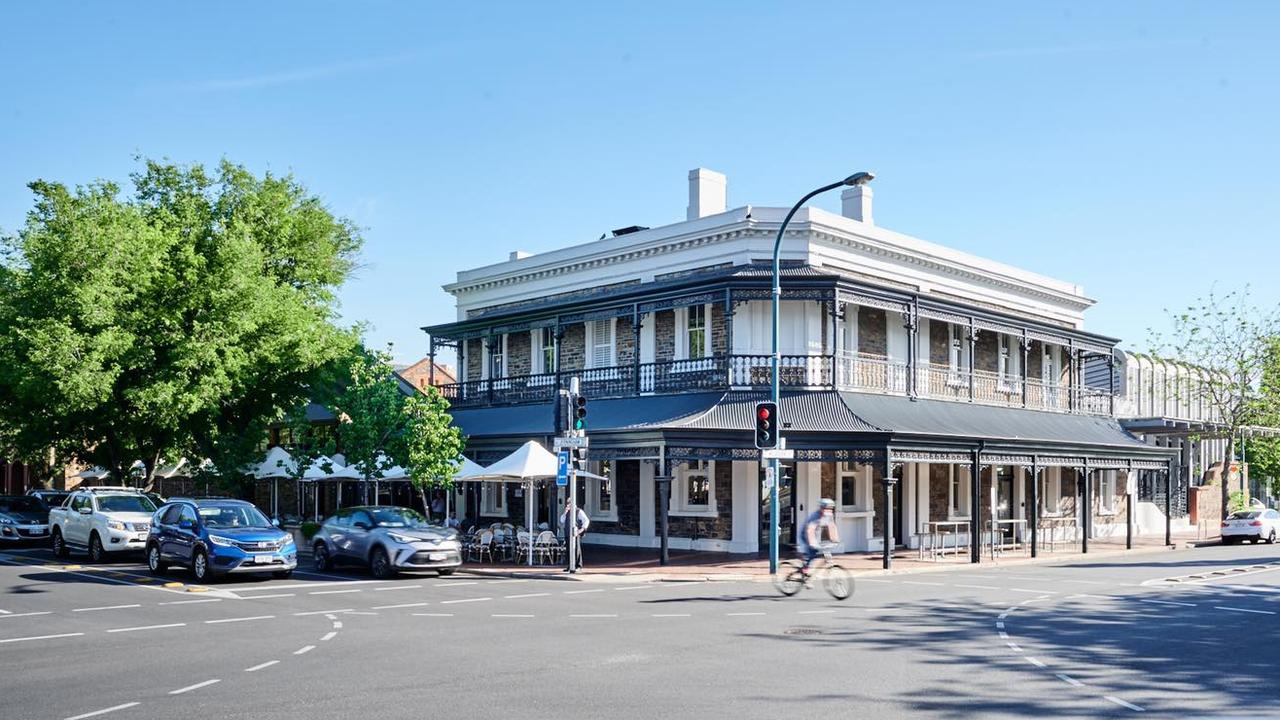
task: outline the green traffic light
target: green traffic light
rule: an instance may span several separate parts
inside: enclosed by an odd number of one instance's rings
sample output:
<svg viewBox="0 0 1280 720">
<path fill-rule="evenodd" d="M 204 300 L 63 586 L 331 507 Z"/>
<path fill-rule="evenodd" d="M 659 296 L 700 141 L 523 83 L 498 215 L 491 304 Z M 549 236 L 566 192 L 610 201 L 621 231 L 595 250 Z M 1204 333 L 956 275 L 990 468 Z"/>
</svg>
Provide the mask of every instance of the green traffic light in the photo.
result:
<svg viewBox="0 0 1280 720">
<path fill-rule="evenodd" d="M 574 425 L 574 430 L 585 430 L 585 420 L 580 418 L 575 420 Z"/>
</svg>

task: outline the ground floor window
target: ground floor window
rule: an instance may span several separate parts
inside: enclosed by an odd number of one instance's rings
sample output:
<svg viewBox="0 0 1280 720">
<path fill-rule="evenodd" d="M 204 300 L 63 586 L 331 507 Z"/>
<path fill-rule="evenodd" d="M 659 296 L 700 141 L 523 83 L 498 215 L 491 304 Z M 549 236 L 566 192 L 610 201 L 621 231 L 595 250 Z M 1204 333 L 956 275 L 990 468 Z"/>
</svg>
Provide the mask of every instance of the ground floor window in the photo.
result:
<svg viewBox="0 0 1280 720">
<path fill-rule="evenodd" d="M 587 490 L 586 503 L 586 509 L 590 518 L 594 520 L 617 520 L 617 512 L 614 496 L 612 461 L 604 460 L 590 463 L 589 467 L 590 471 L 606 479 L 600 480 L 589 479 L 585 481 Z"/>
<path fill-rule="evenodd" d="M 506 517 L 507 513 L 505 484 L 501 483 L 483 482 L 481 486 L 481 514 L 488 516 Z"/>
<path fill-rule="evenodd" d="M 949 502 L 948 519 L 966 519 L 970 517 L 971 509 L 971 489 L 970 476 L 971 470 L 969 466 L 953 464 L 949 466 Z"/>
<path fill-rule="evenodd" d="M 671 500 L 672 512 L 682 514 L 714 514 L 716 510 L 714 480 L 714 461 L 690 461 L 680 466 L 673 480 L 672 496 Z"/>
<path fill-rule="evenodd" d="M 1046 516 L 1056 516 L 1061 514 L 1061 468 L 1053 467 L 1041 470 L 1038 481 L 1040 485 L 1039 490 L 1041 509 L 1042 514 Z"/>
<path fill-rule="evenodd" d="M 1097 479 L 1096 488 L 1100 513 L 1113 515 L 1116 511 L 1116 471 L 1112 470 L 1094 472 Z"/>
<path fill-rule="evenodd" d="M 839 507 L 842 511 L 853 512 L 866 509 L 870 495 L 870 487 L 872 482 L 873 470 L 871 465 L 845 461 L 837 463 L 837 486 Z"/>
</svg>

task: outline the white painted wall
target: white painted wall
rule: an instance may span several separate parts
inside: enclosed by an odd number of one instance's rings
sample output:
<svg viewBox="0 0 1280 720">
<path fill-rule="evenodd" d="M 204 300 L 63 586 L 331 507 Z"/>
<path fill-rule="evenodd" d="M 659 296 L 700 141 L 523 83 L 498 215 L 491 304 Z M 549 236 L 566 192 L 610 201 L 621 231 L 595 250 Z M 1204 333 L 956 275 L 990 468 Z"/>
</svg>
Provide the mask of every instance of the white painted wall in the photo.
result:
<svg viewBox="0 0 1280 720">
<path fill-rule="evenodd" d="M 759 464 L 753 461 L 735 461 L 732 465 L 732 488 L 733 510 L 732 540 L 735 547 L 744 548 L 739 552 L 754 552 L 759 550 Z"/>
</svg>

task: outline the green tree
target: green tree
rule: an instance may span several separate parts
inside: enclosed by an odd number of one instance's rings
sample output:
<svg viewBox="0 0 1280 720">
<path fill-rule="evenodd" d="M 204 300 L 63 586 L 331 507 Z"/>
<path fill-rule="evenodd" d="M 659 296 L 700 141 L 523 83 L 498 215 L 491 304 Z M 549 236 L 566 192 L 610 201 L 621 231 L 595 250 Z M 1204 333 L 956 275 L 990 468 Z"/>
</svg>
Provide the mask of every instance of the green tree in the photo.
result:
<svg viewBox="0 0 1280 720">
<path fill-rule="evenodd" d="M 1273 495 L 1280 495 L 1280 437 L 1276 437 L 1271 433 L 1280 431 L 1280 402 L 1280 337 L 1272 337 L 1270 342 L 1260 385 L 1261 394 L 1266 398 L 1260 411 L 1250 418 L 1250 424 L 1264 428 L 1266 432 L 1247 432 L 1247 447 L 1242 448 L 1242 454 L 1249 465 L 1250 477 L 1263 479 L 1269 484 Z M 1273 408 L 1269 415 L 1264 411 L 1268 408 Z"/>
<path fill-rule="evenodd" d="M 37 199 L 22 230 L 0 240 L 0 370 L 0 405 L 7 408 L 0 440 L 18 457 L 38 455 L 53 447 L 58 456 L 105 467 L 122 480 L 133 461 L 142 460 L 148 484 L 162 461 L 185 456 L 212 459 L 217 474 L 235 478 L 257 449 L 267 424 L 304 400 L 314 374 L 350 346 L 352 333 L 336 326 L 336 290 L 354 269 L 362 238 L 350 222 L 334 216 L 290 176 L 254 176 L 242 167 L 224 161 L 212 175 L 202 167 L 148 161 L 131 177 L 132 193 L 125 197 L 117 184 L 103 181 L 74 189 L 43 180 L 29 184 Z"/>
<path fill-rule="evenodd" d="M 1153 333 L 1154 351 L 1203 370 L 1202 380 L 1195 389 L 1226 433 L 1228 438 L 1222 459 L 1221 507 L 1225 518 L 1229 503 L 1227 469 L 1236 455 L 1236 441 L 1242 428 L 1262 418 L 1272 417 L 1280 412 L 1280 394 L 1266 391 L 1267 377 L 1272 360 L 1274 340 L 1280 330 L 1280 311 L 1253 306 L 1247 290 L 1219 294 L 1213 291 L 1182 312 L 1171 314 L 1171 330 L 1166 334 Z"/>
</svg>

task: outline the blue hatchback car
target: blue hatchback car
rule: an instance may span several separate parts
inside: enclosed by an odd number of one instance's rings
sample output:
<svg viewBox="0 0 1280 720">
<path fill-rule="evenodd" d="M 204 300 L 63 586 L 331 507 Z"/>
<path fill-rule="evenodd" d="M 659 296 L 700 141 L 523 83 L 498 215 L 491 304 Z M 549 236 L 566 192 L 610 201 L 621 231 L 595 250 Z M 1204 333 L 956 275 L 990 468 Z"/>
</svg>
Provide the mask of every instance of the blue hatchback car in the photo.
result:
<svg viewBox="0 0 1280 720">
<path fill-rule="evenodd" d="M 198 582 L 211 582 L 219 576 L 232 573 L 269 573 L 281 579 L 290 577 L 297 564 L 297 549 L 292 535 L 279 529 L 255 506 L 248 502 L 223 498 L 189 499 L 171 499 L 155 513 L 146 547 L 146 555 L 149 568 L 153 574 L 162 574 L 172 565 L 189 567 Z"/>
</svg>

